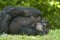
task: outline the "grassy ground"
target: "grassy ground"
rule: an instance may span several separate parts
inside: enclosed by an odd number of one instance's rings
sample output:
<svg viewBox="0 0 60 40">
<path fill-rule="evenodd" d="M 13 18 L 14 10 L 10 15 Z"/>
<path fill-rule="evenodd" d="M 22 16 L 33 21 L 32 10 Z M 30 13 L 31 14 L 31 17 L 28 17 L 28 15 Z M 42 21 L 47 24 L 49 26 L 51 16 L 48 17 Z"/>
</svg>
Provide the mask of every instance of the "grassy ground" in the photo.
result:
<svg viewBox="0 0 60 40">
<path fill-rule="evenodd" d="M 0 36 L 0 40 L 60 40 L 60 30 L 50 30 L 50 32 L 46 35 L 42 36 L 36 35 L 38 36 L 33 36 L 21 35 L 4 35 Z"/>
</svg>

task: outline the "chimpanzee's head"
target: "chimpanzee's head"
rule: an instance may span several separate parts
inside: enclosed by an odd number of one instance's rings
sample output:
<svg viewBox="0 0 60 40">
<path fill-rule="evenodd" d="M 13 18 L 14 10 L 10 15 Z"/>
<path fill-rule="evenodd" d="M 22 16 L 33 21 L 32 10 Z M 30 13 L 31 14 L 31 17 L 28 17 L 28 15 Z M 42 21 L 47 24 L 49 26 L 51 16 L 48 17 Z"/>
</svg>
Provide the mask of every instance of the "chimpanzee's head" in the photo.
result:
<svg viewBox="0 0 60 40">
<path fill-rule="evenodd" d="M 49 31 L 49 27 L 50 29 L 49 24 L 47 20 L 43 20 L 43 18 L 39 23 L 39 20 L 36 24 L 36 29 L 38 34 L 47 34 Z"/>
</svg>

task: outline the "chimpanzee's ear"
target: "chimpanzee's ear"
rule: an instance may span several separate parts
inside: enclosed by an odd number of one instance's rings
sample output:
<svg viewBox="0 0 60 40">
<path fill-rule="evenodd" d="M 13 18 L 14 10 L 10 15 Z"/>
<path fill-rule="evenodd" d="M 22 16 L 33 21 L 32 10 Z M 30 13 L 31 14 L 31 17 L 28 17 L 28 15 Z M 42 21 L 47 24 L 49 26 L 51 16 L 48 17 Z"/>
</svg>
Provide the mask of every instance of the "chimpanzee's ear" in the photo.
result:
<svg viewBox="0 0 60 40">
<path fill-rule="evenodd" d="M 33 20 L 37 19 L 35 17 L 31 16 L 31 19 Z"/>
<path fill-rule="evenodd" d="M 35 20 L 40 21 L 42 20 L 40 16 Z"/>
</svg>

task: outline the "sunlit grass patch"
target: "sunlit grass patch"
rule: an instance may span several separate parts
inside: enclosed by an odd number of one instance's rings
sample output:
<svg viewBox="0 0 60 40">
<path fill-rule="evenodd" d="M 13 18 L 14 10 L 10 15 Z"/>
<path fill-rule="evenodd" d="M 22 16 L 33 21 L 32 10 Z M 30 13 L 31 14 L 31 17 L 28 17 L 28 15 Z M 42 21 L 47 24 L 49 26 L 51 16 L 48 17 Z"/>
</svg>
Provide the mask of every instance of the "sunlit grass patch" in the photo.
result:
<svg viewBox="0 0 60 40">
<path fill-rule="evenodd" d="M 60 40 L 60 30 L 50 30 L 50 31 L 47 35 L 39 36 L 41 35 L 34 36 L 22 35 L 2 35 L 0 36 L 0 40 Z"/>
</svg>

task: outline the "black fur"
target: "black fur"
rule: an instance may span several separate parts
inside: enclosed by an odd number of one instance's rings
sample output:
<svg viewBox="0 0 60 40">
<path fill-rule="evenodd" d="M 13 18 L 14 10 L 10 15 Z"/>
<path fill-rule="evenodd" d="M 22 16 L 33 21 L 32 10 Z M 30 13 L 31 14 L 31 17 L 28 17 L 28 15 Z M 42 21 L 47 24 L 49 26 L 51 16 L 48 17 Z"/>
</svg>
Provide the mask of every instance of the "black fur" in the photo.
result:
<svg viewBox="0 0 60 40">
<path fill-rule="evenodd" d="M 4 33 L 3 32 L 10 34 L 21 34 L 25 33 L 23 34 L 33 35 L 31 34 L 35 35 L 33 34 L 37 35 L 35 34 L 41 34 L 39 35 L 43 34 L 47 34 L 49 30 L 49 26 L 48 21 L 44 20 L 43 18 L 42 20 L 41 12 L 38 10 L 34 8 L 30 8 L 22 7 L 17 7 L 10 6 L 3 8 L 3 9 L 0 15 L 0 33 Z"/>
</svg>

